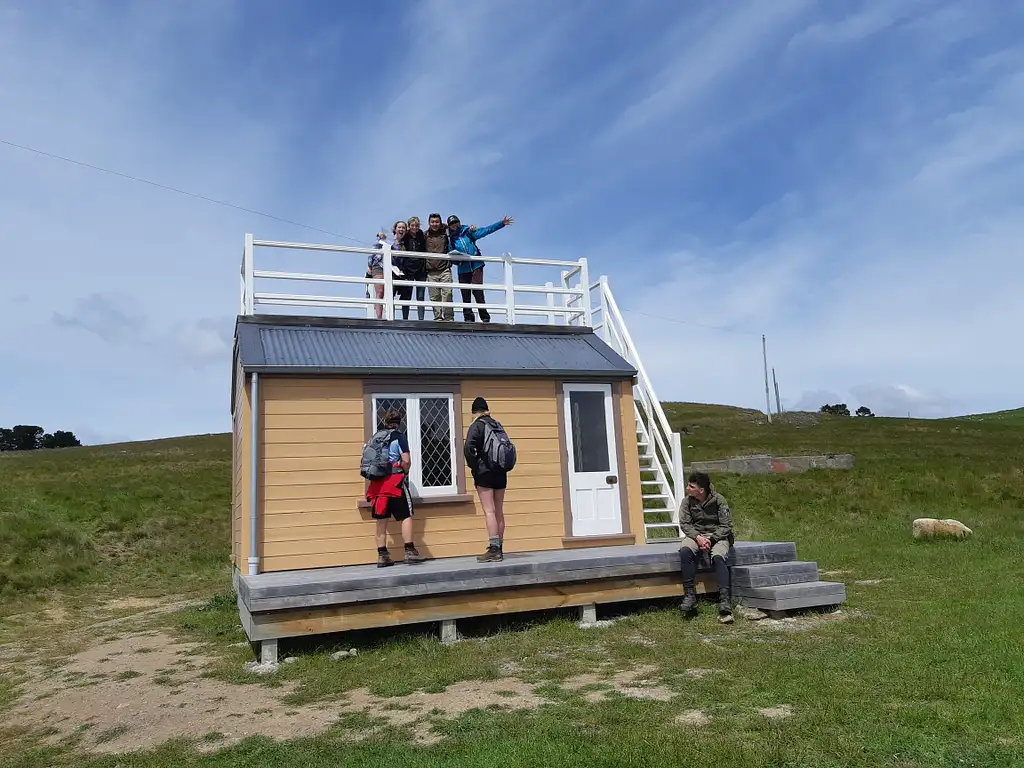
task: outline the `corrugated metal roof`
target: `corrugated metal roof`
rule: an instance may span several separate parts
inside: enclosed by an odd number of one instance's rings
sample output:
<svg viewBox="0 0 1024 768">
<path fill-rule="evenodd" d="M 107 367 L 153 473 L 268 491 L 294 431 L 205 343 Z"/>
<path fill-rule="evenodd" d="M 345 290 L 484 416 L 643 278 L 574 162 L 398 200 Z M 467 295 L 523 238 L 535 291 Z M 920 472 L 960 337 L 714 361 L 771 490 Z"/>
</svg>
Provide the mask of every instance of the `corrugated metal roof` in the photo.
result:
<svg viewBox="0 0 1024 768">
<path fill-rule="evenodd" d="M 637 373 L 633 367 L 588 329 L 516 330 L 516 326 L 488 327 L 414 327 L 375 323 L 327 325 L 282 324 L 276 319 L 267 322 L 240 321 L 237 328 L 239 354 L 242 366 L 247 371 L 291 373 L 410 373 L 440 375 L 564 375 L 609 378 L 629 378 Z"/>
</svg>

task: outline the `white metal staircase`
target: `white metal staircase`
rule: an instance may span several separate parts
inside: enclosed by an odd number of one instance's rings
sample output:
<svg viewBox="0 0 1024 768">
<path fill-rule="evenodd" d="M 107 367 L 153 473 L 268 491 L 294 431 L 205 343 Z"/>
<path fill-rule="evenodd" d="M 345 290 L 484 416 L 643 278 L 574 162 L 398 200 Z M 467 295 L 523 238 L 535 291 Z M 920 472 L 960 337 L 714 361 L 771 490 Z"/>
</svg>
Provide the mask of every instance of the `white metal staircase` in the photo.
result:
<svg viewBox="0 0 1024 768">
<path fill-rule="evenodd" d="M 610 346 L 638 370 L 637 383 L 634 388 L 634 409 L 641 468 L 641 480 L 644 504 L 645 531 L 648 540 L 664 540 L 680 537 L 679 514 L 684 495 L 683 460 L 680 434 L 672 430 L 609 287 L 607 279 L 603 276 L 590 287 L 599 295 L 591 302 L 594 328 Z"/>
</svg>

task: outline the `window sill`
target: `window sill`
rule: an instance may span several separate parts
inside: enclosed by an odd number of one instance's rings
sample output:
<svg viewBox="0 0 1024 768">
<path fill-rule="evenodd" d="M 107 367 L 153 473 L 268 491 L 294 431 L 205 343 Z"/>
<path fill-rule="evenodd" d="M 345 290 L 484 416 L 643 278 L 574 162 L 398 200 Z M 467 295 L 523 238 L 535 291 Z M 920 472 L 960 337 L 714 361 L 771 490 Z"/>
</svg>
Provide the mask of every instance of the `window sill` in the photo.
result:
<svg viewBox="0 0 1024 768">
<path fill-rule="evenodd" d="M 630 533 L 595 536 L 584 536 L 580 537 L 572 536 L 562 538 L 562 544 L 567 547 L 594 546 L 628 545 L 635 544 L 636 538 L 634 534 Z"/>
<path fill-rule="evenodd" d="M 413 496 L 412 499 L 414 506 L 449 504 L 461 504 L 472 503 L 474 499 L 473 495 L 469 494 L 457 494 L 455 495 L 420 497 Z M 357 505 L 359 509 L 370 509 L 371 505 L 369 501 L 361 500 Z"/>
</svg>

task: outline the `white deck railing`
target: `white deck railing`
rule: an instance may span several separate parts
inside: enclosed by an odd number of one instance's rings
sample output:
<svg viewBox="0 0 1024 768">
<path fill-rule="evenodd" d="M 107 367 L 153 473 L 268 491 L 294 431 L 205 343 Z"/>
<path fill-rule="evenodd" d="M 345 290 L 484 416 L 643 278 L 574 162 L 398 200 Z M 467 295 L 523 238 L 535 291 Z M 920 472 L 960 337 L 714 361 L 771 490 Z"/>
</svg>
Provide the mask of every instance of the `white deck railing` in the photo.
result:
<svg viewBox="0 0 1024 768">
<path fill-rule="evenodd" d="M 246 234 L 241 271 L 241 315 L 267 312 L 271 308 L 301 309 L 323 315 L 355 311 L 386 320 L 398 319 L 401 307 L 410 307 L 410 320 L 419 319 L 419 308 L 424 308 L 424 319 L 433 319 L 431 307 L 450 307 L 453 311 L 485 309 L 512 324 L 580 325 L 594 328 L 609 345 L 638 370 L 637 382 L 634 388 L 634 409 L 640 453 L 646 532 L 658 530 L 657 539 L 677 537 L 680 507 L 685 495 L 680 434 L 673 432 L 609 287 L 606 276 L 590 283 L 587 259 L 569 260 L 523 258 L 505 254 L 499 257 L 412 253 L 392 250 L 387 242 L 380 248 L 357 247 L 257 240 Z M 502 267 L 499 280 L 474 286 L 457 282 L 442 285 L 453 290 L 452 302 L 429 301 L 429 289 L 440 284 L 402 279 L 393 273 L 394 256 L 411 255 L 454 262 L 469 260 L 483 262 L 486 268 Z M 255 255 L 275 251 L 304 252 L 329 261 L 322 271 L 277 270 L 257 268 Z M 480 304 L 457 301 L 462 288 L 501 294 L 501 300 Z M 366 277 L 367 256 L 380 254 L 383 264 L 383 278 Z M 424 301 L 399 299 L 394 295 L 397 287 L 425 288 Z M 383 285 L 383 297 L 376 297 L 376 286 Z M 280 290 L 267 290 L 268 283 L 281 285 Z"/>
<path fill-rule="evenodd" d="M 257 240 L 246 234 L 241 271 L 241 315 L 251 315 L 271 307 L 309 308 L 322 311 L 362 311 L 367 316 L 391 320 L 400 317 L 400 308 L 409 307 L 410 319 L 419 319 L 419 307 L 424 309 L 424 319 L 433 319 L 432 308 L 450 308 L 457 313 L 462 310 L 485 310 L 511 324 L 526 322 L 546 324 L 592 325 L 588 265 L 585 257 L 575 261 L 513 257 L 510 253 L 499 257 L 395 251 L 387 242 L 380 248 L 372 248 Z M 271 249 L 313 252 L 320 256 L 329 255 L 341 260 L 327 273 L 261 269 L 256 266 L 256 252 Z M 442 284 L 404 279 L 393 271 L 396 255 L 452 261 L 453 283 Z M 460 261 L 477 261 L 489 265 L 501 265 L 499 281 L 474 285 L 459 283 L 455 267 Z M 372 255 L 382 256 L 383 278 L 366 277 L 367 258 Z M 486 304 L 460 302 L 461 290 L 485 291 Z M 396 289 L 403 287 L 424 290 L 423 301 L 396 297 Z M 429 288 L 452 289 L 452 301 L 429 301 Z M 542 284 L 534 278 L 545 270 L 552 279 Z M 281 290 L 267 290 L 265 286 L 272 281 L 281 284 Z M 489 300 L 488 294 L 500 293 L 500 301 Z M 377 286 L 383 286 L 383 297 L 377 297 Z"/>
</svg>

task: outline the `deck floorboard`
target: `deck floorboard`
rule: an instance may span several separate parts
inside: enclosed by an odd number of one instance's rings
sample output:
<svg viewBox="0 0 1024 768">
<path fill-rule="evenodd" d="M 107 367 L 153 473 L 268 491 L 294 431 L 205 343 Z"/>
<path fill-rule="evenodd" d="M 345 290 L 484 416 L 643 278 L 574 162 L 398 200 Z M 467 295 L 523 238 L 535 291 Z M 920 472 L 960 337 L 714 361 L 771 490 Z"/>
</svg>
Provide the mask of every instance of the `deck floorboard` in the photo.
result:
<svg viewBox="0 0 1024 768">
<path fill-rule="evenodd" d="M 602 579 L 675 573 L 679 571 L 678 542 L 662 544 L 628 545 L 525 553 L 508 553 L 503 562 L 480 564 L 473 556 L 438 559 L 411 566 L 400 563 L 388 568 L 365 565 L 278 572 L 239 577 L 239 601 L 250 613 L 257 613 L 391 600 L 549 584 L 561 584 Z M 733 565 L 752 565 L 793 560 L 797 554 L 793 542 L 735 542 Z"/>
</svg>

